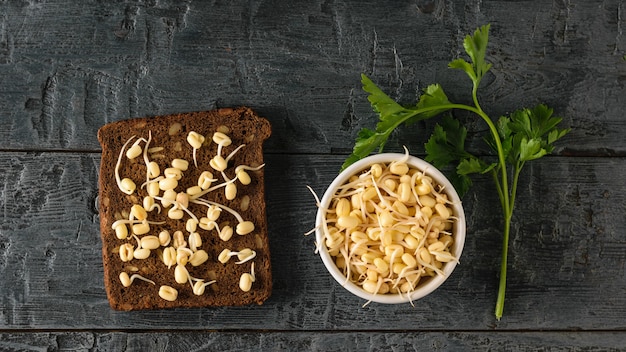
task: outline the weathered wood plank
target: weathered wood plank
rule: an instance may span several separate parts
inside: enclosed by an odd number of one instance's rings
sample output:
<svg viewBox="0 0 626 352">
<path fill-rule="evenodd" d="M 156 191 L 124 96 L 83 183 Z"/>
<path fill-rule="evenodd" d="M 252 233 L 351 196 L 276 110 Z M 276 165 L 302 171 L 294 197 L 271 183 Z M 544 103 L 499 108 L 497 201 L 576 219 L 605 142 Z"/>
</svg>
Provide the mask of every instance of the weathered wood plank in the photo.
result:
<svg viewBox="0 0 626 352">
<path fill-rule="evenodd" d="M 274 294 L 264 305 L 252 307 L 123 313 L 110 310 L 103 290 L 98 220 L 96 207 L 98 154 L 0 152 L 0 210 L 0 329 L 259 329 L 261 320 L 264 329 L 283 330 L 433 330 L 536 329 L 553 330 L 590 329 L 625 330 L 626 280 L 626 220 L 623 216 L 626 193 L 626 179 L 618 176 L 626 166 L 626 160 L 621 158 L 576 158 L 550 157 L 531 163 L 521 179 L 514 229 L 512 233 L 508 293 L 504 319 L 497 323 L 493 317 L 500 249 L 500 217 L 496 197 L 488 181 L 478 181 L 474 190 L 464 199 L 469 232 L 461 264 L 444 286 L 412 307 L 408 305 L 390 306 L 371 304 L 362 309 L 363 301 L 352 297 L 331 279 L 314 251 L 314 238 L 302 235 L 314 226 L 315 204 L 306 184 L 321 194 L 336 173 L 343 159 L 335 156 L 268 154 L 266 168 L 268 215 L 274 273 Z"/>
<path fill-rule="evenodd" d="M 0 333 L 0 349 L 12 351 L 144 351 L 187 351 L 206 350 L 227 352 L 232 351 L 404 351 L 412 350 L 445 351 L 499 351 L 503 350 L 526 351 L 583 351 L 587 352 L 602 351 L 622 351 L 626 342 L 625 333 L 599 332 L 527 332 L 523 333 L 509 332 L 380 332 L 246 332 L 242 333 L 222 332 L 178 332 L 164 331 L 131 333 L 117 332 L 57 332 L 23 333 L 18 332 Z"/>
<path fill-rule="evenodd" d="M 431 83 L 440 82 L 455 101 L 469 101 L 469 82 L 462 73 L 446 69 L 447 62 L 461 54 L 462 37 L 481 24 L 493 22 L 490 55 L 494 70 L 485 80 L 481 95 L 485 109 L 496 116 L 524 106 L 544 102 L 552 105 L 574 130 L 563 143 L 566 154 L 605 155 L 626 155 L 626 145 L 622 137 L 626 68 L 623 58 L 625 47 L 623 6 L 619 0 L 596 2 L 577 0 L 560 3 L 548 1 L 527 2 L 454 0 L 446 1 L 286 2 L 169 2 L 127 3 L 58 1 L 42 3 L 8 2 L 0 7 L 0 75 L 0 149 L 53 150 L 64 149 L 97 151 L 96 129 L 106 122 L 140 116 L 209 109 L 218 106 L 249 105 L 268 117 L 276 130 L 268 145 L 268 152 L 328 152 L 350 150 L 353 137 L 361 127 L 373 127 L 376 119 L 359 86 L 360 72 L 368 73 L 389 95 L 406 103 L 413 103 L 419 91 Z M 427 132 L 404 132 L 390 145 L 396 148 L 407 143 L 419 153 Z M 473 129 L 485 129 L 479 122 Z"/>
</svg>

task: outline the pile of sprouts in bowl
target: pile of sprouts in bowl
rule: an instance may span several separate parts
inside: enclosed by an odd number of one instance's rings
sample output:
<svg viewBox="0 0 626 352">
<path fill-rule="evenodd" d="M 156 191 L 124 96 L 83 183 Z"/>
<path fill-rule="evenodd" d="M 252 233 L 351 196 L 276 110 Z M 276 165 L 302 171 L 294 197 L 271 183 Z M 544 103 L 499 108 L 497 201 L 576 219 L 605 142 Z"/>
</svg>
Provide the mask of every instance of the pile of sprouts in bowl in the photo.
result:
<svg viewBox="0 0 626 352">
<path fill-rule="evenodd" d="M 412 156 L 407 153 L 378 154 L 364 158 L 353 164 L 338 175 L 318 202 L 315 233 L 318 251 L 326 267 L 335 280 L 353 294 L 367 300 L 366 304 L 372 301 L 382 303 L 410 303 L 427 295 L 440 286 L 451 274 L 459 260 L 465 242 L 465 218 L 460 199 L 454 188 L 442 173 L 424 160 Z"/>
</svg>

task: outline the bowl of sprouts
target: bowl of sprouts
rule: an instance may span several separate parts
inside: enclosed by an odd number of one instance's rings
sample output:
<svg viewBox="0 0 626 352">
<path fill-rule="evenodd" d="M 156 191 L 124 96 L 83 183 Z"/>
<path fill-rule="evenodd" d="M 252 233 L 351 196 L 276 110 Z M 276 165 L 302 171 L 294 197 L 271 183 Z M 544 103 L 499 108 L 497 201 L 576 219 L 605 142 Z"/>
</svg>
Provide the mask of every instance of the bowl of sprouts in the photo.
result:
<svg viewBox="0 0 626 352">
<path fill-rule="evenodd" d="M 406 153 L 375 154 L 351 164 L 334 179 L 318 203 L 315 232 L 318 253 L 329 272 L 336 281 L 350 292 L 367 301 L 365 305 L 374 302 L 392 304 L 413 302 L 433 292 L 451 275 L 459 260 L 464 246 L 466 229 L 465 218 L 460 198 L 449 180 L 435 167 L 423 160 Z"/>
</svg>

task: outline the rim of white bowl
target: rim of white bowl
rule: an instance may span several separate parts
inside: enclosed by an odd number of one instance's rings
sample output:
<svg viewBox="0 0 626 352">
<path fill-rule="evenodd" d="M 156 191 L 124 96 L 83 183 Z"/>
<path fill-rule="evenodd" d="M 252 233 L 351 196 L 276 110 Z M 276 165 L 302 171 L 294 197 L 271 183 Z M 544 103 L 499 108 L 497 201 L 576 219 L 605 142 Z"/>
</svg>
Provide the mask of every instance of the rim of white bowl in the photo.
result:
<svg viewBox="0 0 626 352">
<path fill-rule="evenodd" d="M 316 238 L 320 256 L 325 266 L 336 282 L 355 295 L 368 301 L 386 304 L 395 304 L 415 301 L 422 298 L 431 293 L 444 283 L 450 276 L 455 268 L 461 256 L 464 246 L 466 231 L 465 217 L 460 198 L 452 185 L 445 175 L 432 165 L 424 160 L 411 155 L 399 153 L 382 153 L 366 157 L 352 164 L 337 176 L 329 186 L 320 201 L 316 217 Z M 451 202 L 457 221 L 455 221 L 453 237 L 454 241 L 452 249 L 457 260 L 445 263 L 443 269 L 444 275 L 437 275 L 429 279 L 427 283 L 420 286 L 409 295 L 397 294 L 373 294 L 366 291 L 346 278 L 336 266 L 327 249 L 324 239 L 322 224 L 325 219 L 325 212 L 337 188 L 342 185 L 353 175 L 364 170 L 372 164 L 377 163 L 387 163 L 407 157 L 407 163 L 432 177 L 438 184 L 443 186 Z"/>
</svg>

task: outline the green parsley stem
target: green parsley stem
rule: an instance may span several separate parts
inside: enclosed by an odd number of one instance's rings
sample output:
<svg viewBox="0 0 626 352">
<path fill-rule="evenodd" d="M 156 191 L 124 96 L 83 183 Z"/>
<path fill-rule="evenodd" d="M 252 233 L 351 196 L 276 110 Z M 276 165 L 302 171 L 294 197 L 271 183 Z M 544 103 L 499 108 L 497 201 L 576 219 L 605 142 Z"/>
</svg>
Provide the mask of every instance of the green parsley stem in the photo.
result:
<svg viewBox="0 0 626 352">
<path fill-rule="evenodd" d="M 510 226 L 514 207 L 519 176 L 521 172 L 524 162 L 518 162 L 515 166 L 513 177 L 513 181 L 511 186 L 509 204 L 509 213 L 505 213 L 504 221 L 505 220 L 501 263 L 499 287 L 496 305 L 495 314 L 497 320 L 500 320 L 503 315 L 504 304 L 505 300 L 506 282 L 508 255 L 508 247 L 510 231 Z"/>
<path fill-rule="evenodd" d="M 497 149 L 501 175 L 500 176 L 500 182 L 496 182 L 496 185 L 503 209 L 504 221 L 502 253 L 499 286 L 496 304 L 495 313 L 496 318 L 500 320 L 503 315 L 506 287 L 506 283 L 508 256 L 508 249 L 510 230 L 510 226 L 518 178 L 522 167 L 516 167 L 514 174 L 513 184 L 509 192 L 507 167 L 501 140 L 498 131 L 490 117 L 484 113 L 478 104 L 475 94 L 474 95 L 476 107 L 473 107 L 462 104 L 448 104 L 439 106 L 438 108 L 461 109 L 473 112 L 480 116 L 488 126 L 492 135 Z M 429 110 L 434 110 L 438 107 L 434 107 Z"/>
<path fill-rule="evenodd" d="M 507 266 L 508 258 L 508 248 L 510 228 L 510 217 L 505 218 L 504 228 L 502 253 L 500 273 L 500 277 L 497 300 L 496 302 L 495 315 L 496 319 L 499 321 L 503 315 L 506 287 Z"/>
<path fill-rule="evenodd" d="M 510 229 L 510 224 L 512 216 L 513 204 L 515 197 L 515 193 L 520 169 L 516 167 L 511 193 L 509 193 L 508 178 L 505 158 L 501 140 L 498 132 L 493 122 L 482 110 L 478 104 L 475 94 L 474 95 L 475 103 L 477 107 L 471 110 L 478 114 L 488 125 L 496 146 L 500 165 L 501 177 L 501 183 L 496 182 L 496 184 L 503 208 L 504 221 L 503 240 L 500 276 L 498 294 L 496 303 L 495 314 L 496 318 L 500 320 L 503 314 L 506 286 L 506 280 L 508 256 L 508 248 Z"/>
</svg>

